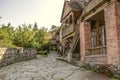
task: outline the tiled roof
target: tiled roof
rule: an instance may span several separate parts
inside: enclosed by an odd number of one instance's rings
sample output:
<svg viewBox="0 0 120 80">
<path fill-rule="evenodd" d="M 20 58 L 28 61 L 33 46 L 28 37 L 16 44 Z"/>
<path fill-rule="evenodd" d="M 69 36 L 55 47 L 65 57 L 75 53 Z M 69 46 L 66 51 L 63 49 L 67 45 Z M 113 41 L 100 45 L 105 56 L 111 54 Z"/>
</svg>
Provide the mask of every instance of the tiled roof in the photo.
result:
<svg viewBox="0 0 120 80">
<path fill-rule="evenodd" d="M 66 1 L 65 0 L 62 12 L 60 23 L 62 21 L 66 15 L 71 11 L 80 12 L 84 11 L 83 10 L 82 5 L 78 2 Z M 64 14 L 65 9 L 65 5 L 68 5 L 70 9 L 69 10 L 68 8 L 69 12 L 67 10 L 68 13 L 66 14 L 65 15 L 65 16 L 63 16 Z"/>
<path fill-rule="evenodd" d="M 80 3 L 76 2 L 69 2 L 71 1 L 67 2 L 69 6 L 70 6 L 73 11 L 82 11 L 82 6 L 78 4 Z"/>
</svg>

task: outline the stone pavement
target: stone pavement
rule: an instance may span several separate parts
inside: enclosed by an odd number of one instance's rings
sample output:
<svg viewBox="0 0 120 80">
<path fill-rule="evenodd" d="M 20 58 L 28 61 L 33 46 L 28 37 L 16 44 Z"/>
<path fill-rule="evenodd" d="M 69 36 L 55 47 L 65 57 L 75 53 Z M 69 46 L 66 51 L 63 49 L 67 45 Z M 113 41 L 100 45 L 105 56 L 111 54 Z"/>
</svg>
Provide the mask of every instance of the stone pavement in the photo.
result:
<svg viewBox="0 0 120 80">
<path fill-rule="evenodd" d="M 56 56 L 56 52 L 52 51 L 51 51 L 49 55 L 47 56 L 49 57 L 44 57 L 38 56 L 38 58 L 36 59 L 22 62 L 13 64 L 8 66 L 4 68 L 1 68 L 0 71 L 0 80 L 116 80 L 114 79 L 110 79 L 102 75 L 100 75 L 96 73 L 90 71 L 86 71 L 81 69 L 78 67 L 73 66 L 69 64 L 56 60 L 57 54 Z"/>
</svg>

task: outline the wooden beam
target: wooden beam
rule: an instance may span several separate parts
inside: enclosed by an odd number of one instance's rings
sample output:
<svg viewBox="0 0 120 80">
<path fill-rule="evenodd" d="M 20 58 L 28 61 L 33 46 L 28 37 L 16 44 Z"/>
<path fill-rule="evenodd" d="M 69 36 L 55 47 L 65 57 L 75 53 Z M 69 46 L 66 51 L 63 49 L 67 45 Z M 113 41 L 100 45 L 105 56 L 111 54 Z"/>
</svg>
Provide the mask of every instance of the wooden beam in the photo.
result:
<svg viewBox="0 0 120 80">
<path fill-rule="evenodd" d="M 74 19 L 74 13 L 72 11 L 72 24 L 76 24 L 74 22 L 75 17 Z"/>
<path fill-rule="evenodd" d="M 97 46 L 99 46 L 99 38 L 100 40 L 99 31 L 99 21 L 96 21 L 96 25 L 95 23 L 96 29 L 96 36 L 97 42 Z"/>
</svg>

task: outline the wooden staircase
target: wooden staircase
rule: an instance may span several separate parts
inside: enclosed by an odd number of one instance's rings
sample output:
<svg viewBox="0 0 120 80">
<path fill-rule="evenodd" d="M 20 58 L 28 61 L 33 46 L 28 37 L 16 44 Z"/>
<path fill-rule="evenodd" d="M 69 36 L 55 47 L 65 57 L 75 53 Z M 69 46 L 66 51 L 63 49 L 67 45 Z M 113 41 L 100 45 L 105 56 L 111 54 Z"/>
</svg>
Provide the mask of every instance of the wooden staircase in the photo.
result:
<svg viewBox="0 0 120 80">
<path fill-rule="evenodd" d="M 75 35 L 75 37 L 73 43 L 73 47 L 71 51 L 72 51 L 72 61 L 80 61 L 80 41 L 79 34 Z"/>
</svg>

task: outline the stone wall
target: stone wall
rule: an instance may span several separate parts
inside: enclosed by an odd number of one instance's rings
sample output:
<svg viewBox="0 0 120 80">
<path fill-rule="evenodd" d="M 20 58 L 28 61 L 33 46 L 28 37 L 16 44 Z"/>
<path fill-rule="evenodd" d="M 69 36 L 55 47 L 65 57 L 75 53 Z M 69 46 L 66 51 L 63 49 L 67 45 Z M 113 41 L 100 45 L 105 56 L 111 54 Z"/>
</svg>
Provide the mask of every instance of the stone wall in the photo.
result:
<svg viewBox="0 0 120 80">
<path fill-rule="evenodd" d="M 29 48 L 0 48 L 0 67 L 7 66 L 7 65 L 22 61 L 31 59 L 36 58 L 37 51 L 35 50 L 37 49 Z"/>
<path fill-rule="evenodd" d="M 81 64 L 80 66 L 86 69 L 88 69 L 96 72 L 101 73 L 110 77 L 115 77 L 120 79 L 120 65 L 116 65 L 102 64 L 95 64 L 83 63 L 85 64 Z"/>
</svg>

